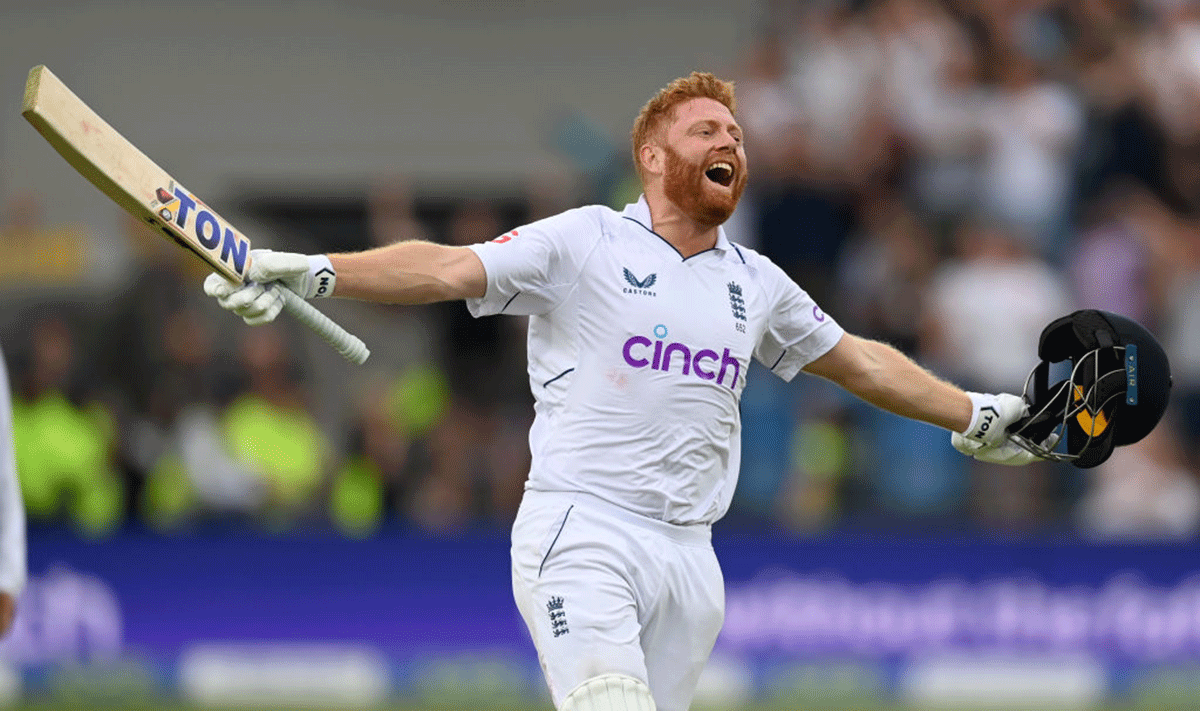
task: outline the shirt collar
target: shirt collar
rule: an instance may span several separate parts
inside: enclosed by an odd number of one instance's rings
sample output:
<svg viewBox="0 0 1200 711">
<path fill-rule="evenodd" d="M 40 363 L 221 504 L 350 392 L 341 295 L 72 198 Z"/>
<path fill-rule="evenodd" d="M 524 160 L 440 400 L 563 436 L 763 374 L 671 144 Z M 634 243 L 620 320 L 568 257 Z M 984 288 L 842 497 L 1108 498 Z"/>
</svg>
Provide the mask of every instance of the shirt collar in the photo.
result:
<svg viewBox="0 0 1200 711">
<path fill-rule="evenodd" d="M 627 204 L 622 215 L 639 223 L 646 229 L 657 234 L 653 229 L 650 210 L 644 194 L 642 194 L 635 203 Z M 728 240 L 723 226 L 718 226 L 718 233 L 715 248 L 725 251 L 731 249 L 732 245 Z"/>
</svg>

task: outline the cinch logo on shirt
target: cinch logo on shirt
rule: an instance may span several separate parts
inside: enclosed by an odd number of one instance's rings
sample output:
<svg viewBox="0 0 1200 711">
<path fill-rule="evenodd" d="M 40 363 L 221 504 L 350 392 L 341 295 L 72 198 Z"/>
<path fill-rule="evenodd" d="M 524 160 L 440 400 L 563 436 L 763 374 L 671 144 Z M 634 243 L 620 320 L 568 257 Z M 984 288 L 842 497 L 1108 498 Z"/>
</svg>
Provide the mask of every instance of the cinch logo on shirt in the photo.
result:
<svg viewBox="0 0 1200 711">
<path fill-rule="evenodd" d="M 658 340 L 653 341 L 648 337 L 637 335 L 629 338 L 624 344 L 622 352 L 626 363 L 635 368 L 649 368 L 666 372 L 671 372 L 673 362 L 678 362 L 682 375 L 693 375 L 705 380 L 716 380 L 717 384 L 724 385 L 726 376 L 732 371 L 728 387 L 735 388 L 740 374 L 740 363 L 726 347 L 721 355 L 710 349 L 695 350 L 684 344 L 676 342 L 664 343 L 667 332 L 666 327 L 660 324 L 653 331 Z"/>
</svg>

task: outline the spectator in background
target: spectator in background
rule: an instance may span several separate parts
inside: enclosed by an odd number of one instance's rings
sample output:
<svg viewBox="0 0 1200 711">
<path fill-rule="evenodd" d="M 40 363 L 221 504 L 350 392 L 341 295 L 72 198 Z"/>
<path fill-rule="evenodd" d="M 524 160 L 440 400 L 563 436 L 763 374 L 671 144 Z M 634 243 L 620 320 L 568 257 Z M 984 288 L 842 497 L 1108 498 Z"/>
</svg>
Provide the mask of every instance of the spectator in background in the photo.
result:
<svg viewBox="0 0 1200 711">
<path fill-rule="evenodd" d="M 975 220 L 962 224 L 956 236 L 956 256 L 938 266 L 930 284 L 922 338 L 927 360 L 941 364 L 941 369 L 973 387 L 1020 391 L 1035 360 L 1041 331 L 1051 321 L 1071 311 L 1073 304 L 1065 278 L 1035 252 L 1025 235 L 995 222 Z"/>
<path fill-rule="evenodd" d="M 809 155 L 818 174 L 837 183 L 853 183 L 862 176 L 853 171 L 862 151 L 879 150 L 876 130 L 883 98 L 881 75 L 883 58 L 878 40 L 864 23 L 861 13 L 845 3 L 812 4 L 805 22 L 794 35 L 790 50 L 791 69 L 789 77 L 793 94 L 801 100 L 807 142 L 811 148 Z"/>
<path fill-rule="evenodd" d="M 11 392 L 6 365 L 0 352 L 0 636 L 6 634 L 11 628 L 16 612 L 17 601 L 27 581 L 27 570 L 25 512 L 16 465 L 14 450 Z"/>
<path fill-rule="evenodd" d="M 28 515 L 42 521 L 54 521 L 64 517 L 87 535 L 98 536 L 111 532 L 123 519 L 125 488 L 114 467 L 116 436 L 111 409 L 89 396 L 85 387 L 72 383 L 76 364 L 76 331 L 62 316 L 44 315 L 28 325 L 29 358 L 19 373 L 13 405 L 13 428 L 17 467 Z"/>
<path fill-rule="evenodd" d="M 463 302 L 453 301 L 426 307 L 434 309 L 442 326 L 443 341 L 438 359 L 448 376 L 450 397 L 446 414 L 430 435 L 432 473 L 417 492 L 412 514 L 419 524 L 432 529 L 452 529 L 462 527 L 472 520 L 493 518 L 506 521 L 515 516 L 528 466 L 526 435 L 529 423 L 527 388 L 522 378 L 497 378 L 496 373 L 521 373 L 524 356 L 524 319 L 472 318 Z M 451 245 L 460 246 L 486 241 L 501 232 L 500 218 L 493 206 L 481 201 L 467 201 L 456 210 L 449 223 L 446 242 Z"/>
<path fill-rule="evenodd" d="M 1041 66 L 1021 49 L 1014 46 L 1005 56 L 1000 67 L 1000 81 L 994 95 L 986 104 L 981 124 L 986 138 L 980 199 L 990 214 L 1016 227 L 1034 239 L 1033 246 L 1037 252 L 1056 259 L 1060 258 L 1067 238 L 1074 159 L 1083 119 L 1080 106 L 1065 86 L 1047 78 Z"/>
<path fill-rule="evenodd" d="M 158 337 L 155 388 L 148 406 L 130 426 L 127 451 L 144 479 L 139 503 L 141 516 L 159 528 L 173 528 L 197 518 L 221 519 L 231 517 L 243 519 L 262 509 L 267 486 L 258 473 L 232 457 L 221 427 L 217 381 L 224 375 L 218 372 L 210 327 L 193 309 L 182 308 L 170 314 L 152 330 Z"/>
<path fill-rule="evenodd" d="M 240 465 L 254 472 L 266 488 L 261 523 L 271 528 L 286 528 L 317 514 L 317 498 L 321 494 L 330 461 L 330 448 L 318 425 L 311 415 L 293 363 L 287 357 L 288 347 L 283 330 L 279 326 L 242 332 L 240 356 L 249 386 L 227 407 L 222 416 L 222 425 L 227 445 Z"/>
<path fill-rule="evenodd" d="M 330 502 L 330 515 L 336 526 L 347 534 L 361 537 L 374 532 L 391 513 L 398 513 L 406 519 L 421 518 L 415 496 L 430 474 L 431 434 L 445 418 L 449 402 L 449 391 L 442 371 L 430 365 L 417 365 L 407 369 L 392 381 L 370 382 L 359 397 L 346 460 L 336 475 Z"/>
<path fill-rule="evenodd" d="M 203 264 L 150 230 L 143 222 L 127 215 L 124 220 L 128 243 L 135 248 L 135 271 L 119 299 L 115 300 L 104 329 L 105 335 L 95 357 L 109 383 L 120 385 L 113 398 L 119 436 L 119 462 L 131 491 L 130 502 L 136 514 L 157 528 L 175 528 L 201 516 L 236 514 L 258 509 L 253 475 L 228 457 L 218 419 L 218 392 L 231 390 L 229 365 L 219 369 L 211 330 L 187 285 L 196 281 Z"/>
<path fill-rule="evenodd" d="M 962 226 L 956 236 L 957 256 L 939 266 L 931 281 L 922 337 L 925 357 L 951 376 L 974 387 L 1021 391 L 1030 369 L 1035 363 L 1041 331 L 1049 322 L 1071 311 L 1073 304 L 1065 278 L 1038 255 L 1021 233 L 993 222 L 970 221 Z M 1025 528 L 1042 524 L 1054 513 L 1051 466 L 1041 461 L 1018 470 L 970 460 L 967 475 L 971 488 L 972 518 L 988 526 L 1003 528 Z"/>
<path fill-rule="evenodd" d="M 817 302 L 831 304 L 832 277 L 829 269 L 852 228 L 850 203 L 856 190 L 875 179 L 878 165 L 887 157 L 889 147 L 881 117 L 880 56 L 871 33 L 864 27 L 858 12 L 845 3 L 805 5 L 798 22 L 786 28 L 785 45 L 787 73 L 783 80 L 787 95 L 795 102 L 796 120 L 786 119 L 788 127 L 786 160 L 768 159 L 767 173 L 752 191 L 759 243 L 764 254 L 804 286 Z M 769 111 L 769 106 L 761 102 L 748 113 L 750 123 L 773 120 L 754 111 Z M 772 164 L 783 168 L 773 175 Z"/>
<path fill-rule="evenodd" d="M 747 188 L 746 198 L 751 198 L 761 189 L 760 185 L 773 185 L 785 182 L 803 165 L 806 143 L 802 139 L 804 120 L 800 97 L 796 96 L 789 80 L 787 47 L 783 38 L 777 33 L 772 32 L 762 36 L 748 49 L 743 76 L 737 80 L 740 111 L 747 130 L 755 139 L 746 146 L 748 160 L 754 161 L 756 182 Z"/>
<path fill-rule="evenodd" d="M 1069 28 L 1075 39 L 1070 49 L 1069 74 L 1088 108 L 1079 167 L 1078 198 L 1081 204 L 1088 205 L 1100 198 L 1106 187 L 1116 181 L 1132 181 L 1142 184 L 1160 197 L 1167 194 L 1164 155 L 1166 137 L 1155 117 L 1149 84 L 1144 76 L 1141 58 L 1145 20 L 1137 2 L 1079 2 L 1066 5 Z"/>
<path fill-rule="evenodd" d="M 1162 314 L 1164 338 L 1163 343 L 1170 359 L 1174 381 L 1173 406 L 1185 460 L 1194 472 L 1200 472 L 1200 219 L 1193 216 L 1182 222 L 1178 231 L 1177 248 L 1170 263 L 1174 268 L 1167 277 L 1166 297 Z"/>
<path fill-rule="evenodd" d="M 1164 160 L 1169 196 L 1178 207 L 1193 210 L 1200 208 L 1200 9 L 1192 2 L 1160 2 L 1153 7 L 1156 20 L 1143 38 L 1139 54 L 1141 77 L 1147 87 L 1154 113 L 1164 130 L 1167 139 Z"/>
<path fill-rule="evenodd" d="M 1172 539 L 1189 539 L 1200 530 L 1200 488 L 1193 473 L 1188 470 L 1179 447 L 1169 428 L 1158 427 L 1137 443 L 1115 449 L 1109 460 L 1088 472 L 1091 485 L 1075 511 L 1079 527 L 1087 535 L 1101 538 Z"/>
<path fill-rule="evenodd" d="M 920 220 L 895 193 L 882 192 L 861 201 L 858 222 L 860 228 L 844 251 L 838 265 L 838 290 L 842 319 L 849 328 L 868 337 L 889 342 L 909 355 L 917 353 L 921 320 L 927 287 L 938 262 L 934 237 Z"/>
<path fill-rule="evenodd" d="M 1178 230 L 1177 219 L 1168 208 L 1141 186 L 1124 181 L 1113 184 L 1093 208 L 1089 226 L 1085 225 L 1068 255 L 1067 270 L 1078 303 L 1124 315 L 1144 324 L 1157 324 L 1166 286 L 1160 276 L 1164 263 L 1170 261 Z"/>
<path fill-rule="evenodd" d="M 411 186 L 406 179 L 396 177 L 376 185 L 371 191 L 368 201 L 368 237 L 371 246 L 381 246 L 401 241 L 428 239 L 429 233 L 425 225 L 418 219 L 415 208 L 415 196 Z"/>
<path fill-rule="evenodd" d="M 929 523 L 963 515 L 966 504 L 965 462 L 947 452 L 936 432 L 920 424 L 850 402 L 839 415 L 801 424 L 802 434 L 830 438 L 840 421 L 852 427 L 842 438 L 853 442 L 852 457 L 846 457 L 847 477 L 843 490 L 845 515 L 850 518 Z M 847 323 L 855 330 L 892 344 L 913 357 L 923 353 L 920 327 L 927 305 L 927 295 L 937 262 L 935 239 L 920 219 L 895 193 L 882 192 L 860 202 L 859 231 L 844 251 L 838 269 L 839 301 Z"/>
<path fill-rule="evenodd" d="M 986 96 L 980 82 L 976 50 L 962 29 L 956 25 L 934 3 L 899 0 L 886 5 L 894 14 L 882 14 L 882 29 L 886 34 L 889 59 L 887 81 L 891 117 L 912 152 L 903 181 L 920 208 L 940 223 L 951 222 L 977 202 L 985 143 L 982 119 Z"/>
</svg>

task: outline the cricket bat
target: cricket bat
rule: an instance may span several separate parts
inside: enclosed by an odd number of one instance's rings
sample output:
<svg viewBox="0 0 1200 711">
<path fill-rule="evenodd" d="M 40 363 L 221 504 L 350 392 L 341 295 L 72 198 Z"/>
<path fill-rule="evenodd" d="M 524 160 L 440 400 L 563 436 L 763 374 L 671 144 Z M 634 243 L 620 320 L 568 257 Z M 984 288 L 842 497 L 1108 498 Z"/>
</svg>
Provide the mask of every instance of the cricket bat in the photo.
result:
<svg viewBox="0 0 1200 711">
<path fill-rule="evenodd" d="M 122 208 L 202 259 L 217 272 L 236 283 L 244 283 L 250 263 L 250 243 L 248 239 L 115 130 L 80 99 L 43 64 L 31 69 L 25 86 L 22 114 L 69 164 Z M 349 360 L 361 365 L 370 354 L 365 344 L 282 284 L 275 283 L 284 298 L 284 309 L 313 330 Z"/>
</svg>

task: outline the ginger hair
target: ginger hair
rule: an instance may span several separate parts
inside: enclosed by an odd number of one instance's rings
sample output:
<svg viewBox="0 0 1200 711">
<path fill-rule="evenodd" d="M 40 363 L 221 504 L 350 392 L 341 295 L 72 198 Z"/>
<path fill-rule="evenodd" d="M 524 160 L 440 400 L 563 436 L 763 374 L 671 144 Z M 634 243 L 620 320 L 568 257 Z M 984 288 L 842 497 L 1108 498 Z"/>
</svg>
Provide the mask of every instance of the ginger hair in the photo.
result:
<svg viewBox="0 0 1200 711">
<path fill-rule="evenodd" d="M 707 98 L 715 100 L 726 106 L 731 113 L 736 113 L 736 102 L 733 82 L 720 79 L 711 73 L 703 72 L 693 72 L 688 76 L 675 79 L 663 88 L 642 107 L 634 123 L 631 138 L 634 164 L 640 176 L 645 179 L 639 155 L 641 147 L 650 142 L 662 139 L 665 128 L 673 117 L 675 108 L 680 104 L 695 98 Z"/>
</svg>

